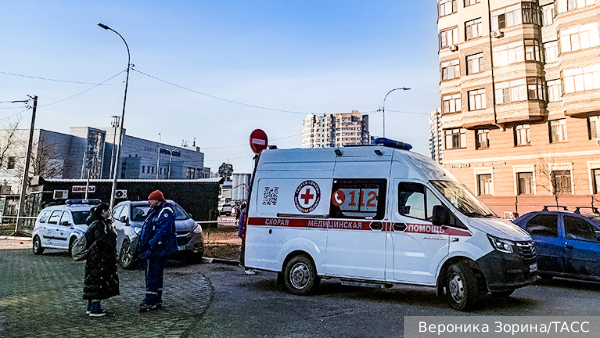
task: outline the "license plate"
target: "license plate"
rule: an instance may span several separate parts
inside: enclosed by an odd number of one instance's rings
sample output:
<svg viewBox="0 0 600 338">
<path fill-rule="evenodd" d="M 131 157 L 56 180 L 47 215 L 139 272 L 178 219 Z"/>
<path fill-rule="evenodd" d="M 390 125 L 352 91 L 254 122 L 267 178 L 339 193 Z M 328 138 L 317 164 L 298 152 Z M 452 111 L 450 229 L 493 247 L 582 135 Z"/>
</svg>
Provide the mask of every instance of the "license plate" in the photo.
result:
<svg viewBox="0 0 600 338">
<path fill-rule="evenodd" d="M 531 264 L 530 267 L 530 272 L 536 272 L 538 269 L 537 263 L 533 263 L 535 264 Z"/>
</svg>

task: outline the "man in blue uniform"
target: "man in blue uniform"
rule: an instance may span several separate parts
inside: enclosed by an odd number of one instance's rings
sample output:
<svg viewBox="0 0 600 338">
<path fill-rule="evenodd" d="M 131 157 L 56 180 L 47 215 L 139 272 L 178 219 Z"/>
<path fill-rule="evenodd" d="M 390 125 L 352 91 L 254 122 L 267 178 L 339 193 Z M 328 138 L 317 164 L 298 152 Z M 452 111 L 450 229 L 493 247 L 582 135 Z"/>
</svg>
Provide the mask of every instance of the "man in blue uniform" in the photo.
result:
<svg viewBox="0 0 600 338">
<path fill-rule="evenodd" d="M 146 259 L 146 272 L 145 276 L 146 284 L 146 292 L 145 297 L 140 306 L 140 312 L 145 312 L 161 308 L 162 304 L 163 274 L 164 269 L 167 263 L 167 258 L 169 254 L 178 251 L 175 228 L 174 209 L 169 203 L 164 200 L 164 196 L 161 191 L 157 190 L 149 195 L 148 199 L 151 207 L 142 228 L 138 249 L 140 259 Z"/>
</svg>

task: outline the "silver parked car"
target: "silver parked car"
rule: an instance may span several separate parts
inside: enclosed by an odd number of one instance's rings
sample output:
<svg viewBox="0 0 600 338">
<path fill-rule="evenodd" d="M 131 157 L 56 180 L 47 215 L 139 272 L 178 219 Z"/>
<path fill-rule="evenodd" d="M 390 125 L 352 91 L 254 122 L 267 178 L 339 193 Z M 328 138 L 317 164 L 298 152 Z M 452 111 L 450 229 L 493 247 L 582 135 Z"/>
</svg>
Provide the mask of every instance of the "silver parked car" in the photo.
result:
<svg viewBox="0 0 600 338">
<path fill-rule="evenodd" d="M 125 269 L 133 269 L 135 264 L 135 252 L 143 224 L 150 207 L 148 201 L 125 201 L 116 205 L 112 213 L 113 225 L 117 233 L 117 246 L 118 260 L 121 266 Z M 183 210 L 179 205 L 172 201 L 168 201 L 174 208 L 175 224 L 179 251 L 174 254 L 182 255 L 186 258 L 196 261 L 200 261 L 203 255 L 204 248 L 203 241 L 203 235 L 201 226 L 194 221 L 188 213 Z"/>
</svg>

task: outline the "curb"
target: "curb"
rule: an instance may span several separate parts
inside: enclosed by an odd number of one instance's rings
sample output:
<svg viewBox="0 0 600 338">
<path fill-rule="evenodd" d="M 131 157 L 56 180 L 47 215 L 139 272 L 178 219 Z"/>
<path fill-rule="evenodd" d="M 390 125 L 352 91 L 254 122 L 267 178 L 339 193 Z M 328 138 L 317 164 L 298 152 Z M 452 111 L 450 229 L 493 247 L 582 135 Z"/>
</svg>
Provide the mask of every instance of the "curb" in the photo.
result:
<svg viewBox="0 0 600 338">
<path fill-rule="evenodd" d="M 10 236 L 6 236 L 2 235 L 4 236 L 0 236 L 0 240 L 23 240 L 30 241 L 33 239 L 30 237 L 20 237 Z"/>
<path fill-rule="evenodd" d="M 238 265 L 240 264 L 239 261 L 235 260 L 228 260 L 224 259 L 214 258 L 203 257 L 202 259 L 202 263 L 207 264 L 217 264 L 215 263 L 221 264 L 234 265 Z"/>
</svg>

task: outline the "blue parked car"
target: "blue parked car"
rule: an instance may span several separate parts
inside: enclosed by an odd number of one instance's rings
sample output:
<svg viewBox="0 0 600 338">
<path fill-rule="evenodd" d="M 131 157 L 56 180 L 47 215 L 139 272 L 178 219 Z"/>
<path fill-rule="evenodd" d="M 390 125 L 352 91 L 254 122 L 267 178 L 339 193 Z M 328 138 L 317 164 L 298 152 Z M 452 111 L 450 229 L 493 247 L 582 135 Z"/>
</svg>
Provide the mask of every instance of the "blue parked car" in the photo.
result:
<svg viewBox="0 0 600 338">
<path fill-rule="evenodd" d="M 537 253 L 538 267 L 538 275 L 544 278 L 551 278 L 555 276 L 600 281 L 600 214 L 595 207 L 592 213 L 582 213 L 578 207 L 573 213 L 566 210 L 558 211 L 549 211 L 545 207 L 543 211 L 529 212 L 512 222 L 529 232 L 534 241 Z"/>
</svg>

